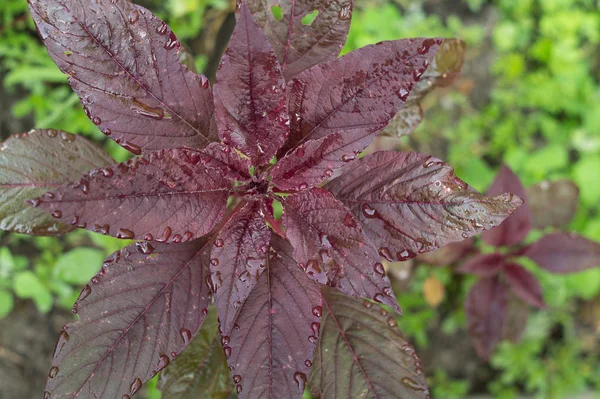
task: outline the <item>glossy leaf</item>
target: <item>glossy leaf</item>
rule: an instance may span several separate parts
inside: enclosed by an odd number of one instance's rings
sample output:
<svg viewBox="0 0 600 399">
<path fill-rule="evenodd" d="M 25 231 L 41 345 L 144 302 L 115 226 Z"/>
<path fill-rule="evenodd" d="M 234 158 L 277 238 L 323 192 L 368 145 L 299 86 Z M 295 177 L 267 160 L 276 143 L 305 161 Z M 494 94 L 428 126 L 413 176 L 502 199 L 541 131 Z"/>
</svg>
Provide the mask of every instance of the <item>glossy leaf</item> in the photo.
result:
<svg viewBox="0 0 600 399">
<path fill-rule="evenodd" d="M 486 193 L 489 195 L 498 195 L 504 193 L 509 192 L 525 200 L 525 202 L 514 214 L 514 215 L 503 222 L 497 227 L 483 234 L 482 237 L 485 242 L 491 245 L 498 246 L 508 246 L 520 243 L 527 235 L 531 228 L 531 213 L 526 201 L 526 195 L 525 190 L 518 177 L 505 165 L 500 170 L 496 178 Z"/>
<path fill-rule="evenodd" d="M 454 82 L 458 76 L 462 68 L 465 59 L 466 47 L 463 41 L 455 39 L 444 39 L 444 41 L 438 50 L 430 66 L 415 85 L 405 105 L 398 113 L 382 133 L 382 135 L 401 136 L 412 133 L 420 123 L 422 119 L 423 113 L 420 103 L 427 94 L 437 87 L 445 87 Z"/>
<path fill-rule="evenodd" d="M 291 117 L 291 133 L 288 147 L 292 148 L 309 140 L 317 140 L 339 132 L 342 138 L 341 143 L 327 150 L 329 154 L 336 150 L 337 161 L 330 169 L 341 167 L 343 162 L 353 160 L 390 121 L 407 100 L 415 83 L 426 70 L 443 40 L 418 38 L 387 42 L 364 47 L 328 63 L 317 66 L 300 74 L 289 83 L 290 97 L 288 109 Z"/>
<path fill-rule="evenodd" d="M 209 308 L 209 313 L 204 321 L 201 329 L 185 351 L 178 356 L 160 375 L 159 386 L 163 397 L 170 399 L 193 399 L 205 397 L 215 399 L 228 399 L 234 390 L 234 386 L 231 382 L 228 366 L 221 345 L 221 338 L 217 331 L 218 324 L 215 308 Z"/>
<path fill-rule="evenodd" d="M 598 243 L 572 233 L 553 233 L 545 236 L 533 244 L 525 251 L 524 255 L 530 258 L 541 267 L 553 273 L 562 274 L 577 272 L 591 268 L 600 266 L 600 243 Z"/>
<path fill-rule="evenodd" d="M 271 233 L 260 213 L 260 203 L 255 202 L 246 204 L 230 218 L 220 231 L 215 241 L 211 256 L 211 275 L 210 284 L 215 294 L 215 301 L 223 334 L 229 335 L 239 311 L 253 289 L 266 266 L 266 258 L 271 237 Z"/>
<path fill-rule="evenodd" d="M 482 359 L 488 361 L 502 337 L 504 323 L 506 316 L 506 308 L 508 300 L 508 287 L 502 282 L 498 276 L 490 278 L 485 278 L 481 279 L 474 284 L 468 294 L 465 303 L 465 310 L 467 318 L 467 327 L 477 353 Z"/>
<path fill-rule="evenodd" d="M 287 197 L 284 203 L 283 222 L 287 229 L 286 234 L 294 249 L 294 258 L 310 277 L 316 281 L 336 288 L 348 295 L 372 299 L 390 306 L 399 312 L 400 308 L 392 291 L 390 281 L 386 275 L 377 250 L 363 233 L 358 222 L 344 205 L 323 189 L 312 189 Z"/>
<path fill-rule="evenodd" d="M 421 363 L 414 350 L 398 330 L 394 316 L 370 302 L 349 298 L 336 291 L 329 289 L 323 289 L 323 314 L 321 330 L 321 339 L 317 348 L 309 384 L 312 394 L 319 399 L 333 398 L 340 399 L 368 399 L 372 398 L 385 399 L 399 398 L 406 399 L 422 399 L 429 398 L 427 383 L 421 367 Z"/>
<path fill-rule="evenodd" d="M 383 257 L 390 261 L 399 261 L 411 258 L 422 252 L 430 251 L 452 242 L 460 241 L 497 225 L 521 205 L 522 201 L 511 194 L 504 194 L 494 197 L 487 197 L 469 188 L 467 184 L 456 177 L 452 168 L 445 163 L 433 157 L 416 153 L 399 153 L 391 151 L 383 151 L 366 156 L 343 169 L 342 175 L 325 186 L 334 196 L 345 204 L 361 222 L 365 233 Z"/>
<path fill-rule="evenodd" d="M 492 253 L 488 254 L 479 254 L 472 257 L 460 266 L 457 270 L 460 273 L 469 274 L 473 274 L 479 277 L 491 277 L 503 270 L 506 260 L 506 256 L 499 253 Z"/>
<path fill-rule="evenodd" d="M 61 221 L 77 220 L 80 226 L 99 233 L 112 235 L 120 238 L 154 240 L 161 242 L 182 242 L 207 234 L 221 218 L 224 212 L 231 182 L 224 177 L 219 167 L 224 165 L 205 152 L 182 149 L 157 151 L 109 168 L 93 171 L 76 183 L 63 186 L 39 198 L 40 206 Z"/>
<path fill-rule="evenodd" d="M 311 366 L 315 346 L 318 338 L 321 314 L 321 295 L 317 286 L 302 271 L 292 257 L 289 243 L 275 235 L 272 239 L 265 272 L 260 276 L 256 286 L 242 307 L 230 336 L 223 336 L 222 341 L 237 391 L 241 399 L 275 399 L 284 398 L 288 399 L 301 398 Z"/>
<path fill-rule="evenodd" d="M 544 181 L 533 186 L 526 188 L 528 204 L 532 214 L 532 223 L 534 228 L 542 229 L 548 227 L 564 227 L 571 221 L 577 210 L 579 199 L 579 191 L 576 185 L 572 181 L 566 180 L 560 180 L 556 181 Z"/>
<path fill-rule="evenodd" d="M 220 138 L 225 143 L 233 146 L 251 158 L 256 166 L 268 163 L 285 141 L 289 132 L 289 119 L 286 107 L 286 88 L 280 66 L 268 40 L 253 20 L 249 10 L 244 2 L 239 13 L 236 27 L 217 73 L 217 82 L 214 89 L 215 95 L 217 123 Z"/>
<path fill-rule="evenodd" d="M 212 95 L 207 78 L 193 73 L 180 63 L 178 54 L 180 45 L 176 37 L 169 27 L 149 11 L 126 0 L 98 1 L 72 0 L 29 0 L 30 9 L 39 33 L 55 63 L 69 78 L 70 85 L 79 96 L 86 112 L 92 121 L 107 135 L 128 150 L 138 155 L 143 151 L 184 146 L 203 146 L 217 137 L 212 120 L 214 109 Z"/>
<path fill-rule="evenodd" d="M 505 266 L 504 271 L 504 275 L 508 283 L 515 295 L 530 305 L 540 308 L 546 307 L 543 296 L 542 289 L 536 277 L 530 272 L 518 264 L 510 263 Z"/>
<path fill-rule="evenodd" d="M 314 65 L 334 59 L 338 56 L 346 40 L 352 14 L 353 0 L 246 0 L 257 22 L 264 30 L 274 48 L 287 80 Z M 319 13 L 311 24 L 306 24 L 303 19 L 315 11 Z M 277 12 L 281 12 L 281 18 L 275 17 Z"/>
<path fill-rule="evenodd" d="M 208 274 L 208 258 L 210 245 L 206 240 L 176 245 L 137 243 L 113 254 L 106 261 L 100 272 L 84 287 L 74 308 L 80 320 L 64 327 L 59 336 L 46 388 L 49 397 L 54 399 L 79 397 L 126 398 L 134 395 L 144 382 L 169 364 L 171 360 L 187 346 L 200 328 L 210 302 L 210 293 L 204 281 Z"/>
<path fill-rule="evenodd" d="M 74 229 L 69 222 L 61 223 L 40 209 L 31 208 L 38 203 L 31 200 L 65 183 L 78 180 L 83 172 L 115 163 L 110 156 L 99 147 L 82 137 L 55 130 L 32 130 L 31 132 L 10 137 L 0 145 L 0 217 L 0 229 L 34 235 L 57 235 L 66 233 Z"/>
</svg>

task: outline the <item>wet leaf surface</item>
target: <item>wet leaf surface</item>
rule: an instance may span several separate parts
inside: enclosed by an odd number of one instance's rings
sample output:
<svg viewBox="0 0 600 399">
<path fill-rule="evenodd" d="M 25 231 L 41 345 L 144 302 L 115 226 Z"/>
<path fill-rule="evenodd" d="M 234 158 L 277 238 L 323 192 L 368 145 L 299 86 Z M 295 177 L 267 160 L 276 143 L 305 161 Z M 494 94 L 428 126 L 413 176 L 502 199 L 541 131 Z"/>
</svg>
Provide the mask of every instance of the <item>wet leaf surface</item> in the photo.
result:
<svg viewBox="0 0 600 399">
<path fill-rule="evenodd" d="M 0 217 L 0 229 L 34 235 L 60 235 L 75 229 L 77 224 L 70 220 L 66 220 L 62 223 L 37 207 L 38 203 L 33 199 L 65 183 L 79 180 L 82 173 L 114 163 L 111 157 L 99 147 L 82 137 L 55 130 L 34 130 L 28 133 L 13 136 L 0 144 Z"/>
<path fill-rule="evenodd" d="M 372 302 L 349 298 L 334 290 L 326 288 L 323 291 L 323 317 L 321 323 L 321 339 L 317 348 L 309 384 L 312 394 L 317 398 L 356 399 L 385 398 L 425 399 L 430 397 L 425 377 L 421 367 L 421 363 L 415 351 L 402 335 L 396 325 L 395 315 L 390 314 Z"/>
</svg>

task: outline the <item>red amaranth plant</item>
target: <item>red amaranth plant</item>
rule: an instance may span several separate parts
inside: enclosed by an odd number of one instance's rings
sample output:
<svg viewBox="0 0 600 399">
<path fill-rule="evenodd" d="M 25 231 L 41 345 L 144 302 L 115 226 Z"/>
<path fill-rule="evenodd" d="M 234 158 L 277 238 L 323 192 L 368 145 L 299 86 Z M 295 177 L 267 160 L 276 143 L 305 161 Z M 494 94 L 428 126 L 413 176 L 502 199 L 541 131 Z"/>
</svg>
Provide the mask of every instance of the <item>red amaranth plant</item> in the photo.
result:
<svg viewBox="0 0 600 399">
<path fill-rule="evenodd" d="M 5 198 L 11 198 L 9 211 L 3 215 L 3 227 L 28 233 L 59 234 L 76 227 L 138 242 L 108 257 L 99 273 L 83 289 L 74 309 L 80 319 L 61 331 L 46 386 L 46 398 L 84 397 L 131 398 L 145 382 L 172 362 L 196 336 L 213 301 L 218 311 L 220 339 L 238 395 L 244 398 L 300 398 L 305 388 L 319 337 L 323 337 L 310 389 L 320 397 L 354 397 L 364 391 L 376 397 L 429 397 L 416 353 L 402 340 L 386 310 L 376 311 L 338 293 L 372 300 L 400 310 L 380 260 L 404 260 L 498 225 L 523 202 L 511 193 L 488 198 L 470 188 L 444 162 L 424 154 L 384 151 L 358 158 L 360 154 L 401 109 L 398 134 L 410 132 L 420 114 L 419 99 L 455 72 L 454 51 L 463 47 L 460 41 L 424 38 L 382 42 L 337 58 L 349 28 L 352 1 L 252 0 L 238 4 L 237 24 L 212 89 L 208 79 L 187 69 L 178 59 L 179 43 L 170 28 L 146 9 L 122 0 L 29 0 L 31 12 L 48 51 L 80 98 L 86 113 L 102 132 L 138 157 L 115 166 L 97 147 L 63 132 L 37 130 L 4 142 L 2 160 L 17 166 L 3 170 Z M 363 344 L 373 339 L 391 355 L 387 358 Z M 306 25 L 302 18 L 317 10 L 317 19 Z M 33 208 L 24 209 L 18 205 L 25 198 Z M 272 206 L 283 204 L 281 219 Z M 90 172 L 76 180 L 73 172 Z M 370 334 L 367 325 L 377 326 Z"/>
</svg>

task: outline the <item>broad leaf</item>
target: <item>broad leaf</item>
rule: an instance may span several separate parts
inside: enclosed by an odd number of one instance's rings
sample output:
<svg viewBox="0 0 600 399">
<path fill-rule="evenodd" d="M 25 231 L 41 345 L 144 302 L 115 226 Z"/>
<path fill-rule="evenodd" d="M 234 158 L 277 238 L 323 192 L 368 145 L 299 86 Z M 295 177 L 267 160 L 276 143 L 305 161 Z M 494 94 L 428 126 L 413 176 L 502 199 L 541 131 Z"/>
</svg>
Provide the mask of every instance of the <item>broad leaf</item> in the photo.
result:
<svg viewBox="0 0 600 399">
<path fill-rule="evenodd" d="M 0 229 L 35 235 L 59 235 L 73 230 L 78 223 L 73 220 L 65 220 L 65 223 L 60 223 L 42 210 L 33 208 L 37 203 L 34 198 L 65 183 L 79 180 L 82 173 L 114 163 L 110 156 L 94 144 L 82 137 L 55 130 L 34 130 L 28 133 L 12 136 L 0 145 L 0 217 Z"/>
<path fill-rule="evenodd" d="M 353 0 L 246 0 L 257 22 L 265 31 L 274 48 L 287 80 L 314 65 L 334 59 L 338 56 L 346 40 L 352 14 Z M 305 17 L 316 12 L 316 17 L 311 23 L 307 25 Z"/>
<path fill-rule="evenodd" d="M 248 296 L 255 286 L 259 277 L 265 269 L 271 233 L 260 213 L 260 202 L 246 204 L 228 220 L 217 236 L 211 256 L 211 275 L 210 284 L 215 295 L 215 299 L 222 333 L 227 335 L 230 333 L 237 315 Z"/>
<path fill-rule="evenodd" d="M 498 246 L 508 246 L 520 243 L 527 235 L 531 228 L 531 213 L 526 202 L 514 213 L 514 215 L 501 223 L 501 225 L 487 232 L 483 233 L 482 237 L 485 242 L 491 245 Z M 496 178 L 486 193 L 489 195 L 500 195 L 498 194 L 509 192 L 526 200 L 526 195 L 525 190 L 517 176 L 505 165 L 500 170 Z"/>
<path fill-rule="evenodd" d="M 553 233 L 545 236 L 533 244 L 525 251 L 524 255 L 536 262 L 539 266 L 553 273 L 561 274 L 577 272 L 591 268 L 600 266 L 600 243 L 592 241 L 572 233 Z"/>
<path fill-rule="evenodd" d="M 302 397 L 311 366 L 315 346 L 318 339 L 322 309 L 320 290 L 302 271 L 292 257 L 289 243 L 275 235 L 272 239 L 265 272 L 260 276 L 256 286 L 242 307 L 230 336 L 223 336 L 222 341 L 239 398 L 277 399 L 281 398 L 292 399 Z"/>
<path fill-rule="evenodd" d="M 530 272 L 518 264 L 510 263 L 505 266 L 504 271 L 504 275 L 508 283 L 515 295 L 530 305 L 540 308 L 546 307 L 543 296 L 542 289 L 536 277 Z"/>
<path fill-rule="evenodd" d="M 336 168 L 355 158 L 390 121 L 407 100 L 416 82 L 425 71 L 443 40 L 418 38 L 380 43 L 362 48 L 330 62 L 316 66 L 300 74 L 289 83 L 290 97 L 288 108 L 291 116 L 291 134 L 287 147 L 291 148 L 310 140 L 317 140 L 333 134 L 339 133 L 343 139 L 340 144 L 328 149 L 328 154 L 336 150 L 337 160 L 331 169 Z"/>
<path fill-rule="evenodd" d="M 180 63 L 178 54 L 180 45 L 175 35 L 167 25 L 147 10 L 126 0 L 96 1 L 68 0 L 30 0 L 30 9 L 38 30 L 52 58 L 63 72 L 69 75 L 69 83 L 80 98 L 85 111 L 93 122 L 108 136 L 134 154 L 140 154 L 142 150 L 149 150 L 187 146 L 203 146 L 217 137 L 211 121 L 214 110 L 212 95 L 207 78 L 193 73 Z"/>
<path fill-rule="evenodd" d="M 159 388 L 164 398 L 173 399 L 195 399 L 199 398 L 228 399 L 235 388 L 231 382 L 227 364 L 221 344 L 221 338 L 217 330 L 218 325 L 216 312 L 214 308 L 209 308 L 209 313 L 204 321 L 201 329 L 185 351 L 178 356 L 161 374 L 159 382 Z"/>
<path fill-rule="evenodd" d="M 571 221 L 577 210 L 579 199 L 579 191 L 576 185 L 570 180 L 559 180 L 557 181 L 544 181 L 533 186 L 526 188 L 527 201 L 532 214 L 532 223 L 534 228 L 542 229 L 548 227 L 565 227 Z"/>
<path fill-rule="evenodd" d="M 489 198 L 473 190 L 455 175 L 453 169 L 445 163 L 433 157 L 416 153 L 400 153 L 389 150 L 368 155 L 344 168 L 341 176 L 332 181 L 325 187 L 348 207 L 362 223 L 365 233 L 378 249 L 380 254 L 389 261 L 406 260 L 420 253 L 433 250 L 449 243 L 462 240 L 497 225 L 521 205 L 522 201 L 511 193 Z"/>
<path fill-rule="evenodd" d="M 377 251 L 364 234 L 358 222 L 348 209 L 324 189 L 312 189 L 295 194 L 286 198 L 284 204 L 283 222 L 287 229 L 286 234 L 294 249 L 294 258 L 310 277 L 319 282 L 336 288 L 348 295 L 372 299 L 390 306 L 400 312 L 399 307 Z"/>
<path fill-rule="evenodd" d="M 210 293 L 205 281 L 208 276 L 208 260 L 210 246 L 207 240 L 198 240 L 188 243 L 176 245 L 137 243 L 115 253 L 108 258 L 101 270 L 82 290 L 73 310 L 79 314 L 79 321 L 65 326 L 58 339 L 46 388 L 47 395 L 53 399 L 82 397 L 115 398 L 128 398 L 136 393 L 144 382 L 168 365 L 172 359 L 188 345 L 199 329 L 204 319 L 210 300 Z"/>
<path fill-rule="evenodd" d="M 482 359 L 487 361 L 491 356 L 502 337 L 504 321 L 506 316 L 506 308 L 508 300 L 508 287 L 502 282 L 498 276 L 490 278 L 485 278 L 481 279 L 474 284 L 468 294 L 465 303 L 465 310 L 467 318 L 467 323 L 468 331 L 473 341 L 473 345 L 477 353 Z"/>
<path fill-rule="evenodd" d="M 321 338 L 315 355 L 314 364 L 309 383 L 312 394 L 317 398 L 355 399 L 386 398 L 419 399 L 430 398 L 425 376 L 421 368 L 421 363 L 414 350 L 398 330 L 395 318 L 382 309 L 370 302 L 349 298 L 331 289 L 323 289 L 323 314 L 321 330 Z"/>
<path fill-rule="evenodd" d="M 156 151 L 109 168 L 93 171 L 76 183 L 63 186 L 39 198 L 40 206 L 61 221 L 77 220 L 80 226 L 99 233 L 112 235 L 118 238 L 181 242 L 207 234 L 221 218 L 224 212 L 231 183 L 219 168 L 223 164 L 204 151 L 176 149 Z"/>
<path fill-rule="evenodd" d="M 489 254 L 480 254 L 470 258 L 457 269 L 458 273 L 473 274 L 479 277 L 490 277 L 495 275 L 502 271 L 505 265 L 506 259 L 505 255 L 498 253 L 493 253 Z"/>
<path fill-rule="evenodd" d="M 224 143 L 232 145 L 251 158 L 256 166 L 268 163 L 285 141 L 289 132 L 289 119 L 286 107 L 286 88 L 280 66 L 266 37 L 253 20 L 245 2 L 241 8 L 236 27 L 227 50 L 222 59 L 217 75 L 217 82 L 214 89 L 215 95 L 217 123 L 220 138 Z"/>
<path fill-rule="evenodd" d="M 423 112 L 420 103 L 427 94 L 437 87 L 444 87 L 450 85 L 458 76 L 463 65 L 466 51 L 465 42 L 455 39 L 445 39 L 436 54 L 430 66 L 415 85 L 405 105 L 383 131 L 382 135 L 401 136 L 412 133 L 422 120 Z"/>
</svg>

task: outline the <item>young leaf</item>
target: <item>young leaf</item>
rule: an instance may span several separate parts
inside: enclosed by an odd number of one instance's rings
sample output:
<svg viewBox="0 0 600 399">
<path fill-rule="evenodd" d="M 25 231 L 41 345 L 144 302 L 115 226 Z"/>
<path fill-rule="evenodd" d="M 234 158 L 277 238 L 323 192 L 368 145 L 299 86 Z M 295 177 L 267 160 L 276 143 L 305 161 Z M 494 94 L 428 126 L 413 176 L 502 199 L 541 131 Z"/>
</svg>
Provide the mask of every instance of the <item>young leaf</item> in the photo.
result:
<svg viewBox="0 0 600 399">
<path fill-rule="evenodd" d="M 274 48 L 287 80 L 314 65 L 334 59 L 338 56 L 346 40 L 352 14 L 353 0 L 335 0 L 329 1 L 313 0 L 246 0 L 257 22 L 264 30 Z M 309 25 L 302 22 L 303 18 L 314 11 L 318 12 L 315 20 Z M 281 16 L 274 13 L 281 12 Z"/>
<path fill-rule="evenodd" d="M 465 303 L 465 310 L 467 318 L 467 323 L 468 331 L 473 341 L 473 345 L 477 353 L 483 360 L 488 361 L 502 337 L 503 327 L 506 314 L 506 308 L 508 300 L 508 287 L 502 282 L 498 276 L 490 278 L 484 278 L 479 280 L 476 284 L 472 286 L 467 296 Z"/>
<path fill-rule="evenodd" d="M 498 246 L 508 246 L 520 243 L 527 235 L 531 228 L 531 213 L 527 204 L 525 202 L 514 214 L 513 216 L 501 223 L 501 225 L 489 231 L 483 233 L 482 237 L 484 241 L 491 245 Z M 504 165 L 499 172 L 496 178 L 486 193 L 489 195 L 500 195 L 498 194 L 509 192 L 526 200 L 526 195 L 525 190 L 517 176 L 505 165 Z"/>
<path fill-rule="evenodd" d="M 524 254 L 535 262 L 541 267 L 553 273 L 562 274 L 577 272 L 591 268 L 600 266 L 600 243 L 598 243 L 572 233 L 554 233 L 545 236 L 527 248 Z"/>
<path fill-rule="evenodd" d="M 410 259 L 420 253 L 433 250 L 449 243 L 462 240 L 497 225 L 520 206 L 522 201 L 511 193 L 489 198 L 473 190 L 455 175 L 453 169 L 445 163 L 433 157 L 416 153 L 400 153 L 389 150 L 368 155 L 344 168 L 341 176 L 327 184 L 325 188 L 346 205 L 362 223 L 365 233 L 377 248 L 382 256 L 390 261 Z"/>
<path fill-rule="evenodd" d="M 540 229 L 548 227 L 565 227 L 572 219 L 576 212 L 579 201 L 579 189 L 571 180 L 559 180 L 557 181 L 544 181 L 533 186 L 526 188 L 529 208 L 531 209 L 533 227 Z"/>
<path fill-rule="evenodd" d="M 216 139 L 216 133 L 212 119 L 214 108 L 212 95 L 207 78 L 191 72 L 180 63 L 178 54 L 180 45 L 171 29 L 149 11 L 126 0 L 98 1 L 66 0 L 29 0 L 30 9 L 39 33 L 55 63 L 69 78 L 70 85 L 79 96 L 86 112 L 92 121 L 107 135 L 128 150 L 138 155 L 143 151 L 188 146 L 197 147 L 206 145 L 208 141 Z"/>
<path fill-rule="evenodd" d="M 237 391 L 242 399 L 275 399 L 284 398 L 288 399 L 301 398 L 311 366 L 315 346 L 318 339 L 322 308 L 320 290 L 300 269 L 292 257 L 290 244 L 277 236 L 273 235 L 265 272 L 259 278 L 256 286 L 242 307 L 230 336 L 223 336 L 222 341 Z"/>
<path fill-rule="evenodd" d="M 508 283 L 515 295 L 530 305 L 540 308 L 546 307 L 543 296 L 542 289 L 537 279 L 534 275 L 520 265 L 513 263 L 505 265 L 504 271 L 504 275 Z"/>
<path fill-rule="evenodd" d="M 207 234 L 222 217 L 232 183 L 223 177 L 223 171 L 214 169 L 223 165 L 207 152 L 183 149 L 156 151 L 110 168 L 93 171 L 76 183 L 63 186 L 39 198 L 40 206 L 62 221 L 77 220 L 81 227 L 120 238 L 180 242 Z"/>
<path fill-rule="evenodd" d="M 300 192 L 286 198 L 284 205 L 283 222 L 287 229 L 286 234 L 293 247 L 295 259 L 308 275 L 316 281 L 336 288 L 348 295 L 372 299 L 390 306 L 399 312 L 400 308 L 392 291 L 390 282 L 385 272 L 376 249 L 364 234 L 357 221 L 346 207 L 328 192 L 322 189 L 313 189 Z"/>
<path fill-rule="evenodd" d="M 46 388 L 47 395 L 54 399 L 79 397 L 126 398 L 133 396 L 145 381 L 161 370 L 190 343 L 202 324 L 210 301 L 210 293 L 204 281 L 208 276 L 208 261 L 210 246 L 207 240 L 196 240 L 189 243 L 176 245 L 137 243 L 115 253 L 108 258 L 100 272 L 84 287 L 74 307 L 79 316 L 79 321 L 65 326 L 58 339 Z"/>
<path fill-rule="evenodd" d="M 480 254 L 472 257 L 463 264 L 457 269 L 457 272 L 465 274 L 473 274 L 479 277 L 491 277 L 503 270 L 506 260 L 506 256 L 499 253 L 493 253 L 489 254 Z"/>
<path fill-rule="evenodd" d="M 220 322 L 221 331 L 226 335 L 230 334 L 234 322 L 240 309 L 255 286 L 259 277 L 266 267 L 266 258 L 270 243 L 271 233 L 260 213 L 260 202 L 246 203 L 239 211 L 232 216 L 219 232 L 215 241 L 211 256 L 211 275 L 210 284 L 215 295 L 215 300 Z"/>
<path fill-rule="evenodd" d="M 427 383 L 421 367 L 421 363 L 414 350 L 403 337 L 397 327 L 395 318 L 371 302 L 349 298 L 331 289 L 323 288 L 323 314 L 320 341 L 315 354 L 314 365 L 309 384 L 312 393 L 316 398 L 357 399 L 375 398 L 382 399 L 402 398 L 407 399 L 422 399 L 429 398 Z"/>
<path fill-rule="evenodd" d="M 406 101 L 420 75 L 415 72 L 424 73 L 442 41 L 441 39 L 421 39 L 417 38 L 380 43 L 362 48 L 330 62 L 316 66 L 295 77 L 288 85 L 290 96 L 288 108 L 291 116 L 291 126 L 290 139 L 285 147 L 292 148 L 309 140 L 317 140 L 339 132 L 342 139 L 336 146 L 328 148 L 328 153 L 335 153 L 338 157 L 329 169 L 339 168 L 343 163 L 353 160 L 390 121 Z M 328 160 L 321 160 L 325 164 L 332 163 Z"/>
<path fill-rule="evenodd" d="M 420 103 L 427 94 L 437 87 L 444 87 L 450 85 L 458 76 L 463 65 L 466 51 L 466 47 L 463 41 L 455 39 L 444 39 L 444 41 L 438 50 L 430 66 L 420 78 L 413 89 L 405 105 L 383 131 L 381 135 L 400 136 L 411 134 L 421 122 L 423 112 Z"/>
<path fill-rule="evenodd" d="M 191 342 L 187 349 L 182 353 L 160 374 L 159 387 L 163 397 L 171 399 L 194 399 L 199 398 L 228 399 L 234 389 L 230 379 L 228 367 L 221 344 L 221 338 L 217 331 L 217 316 L 214 308 L 210 308 L 201 328 L 197 335 Z"/>
<path fill-rule="evenodd" d="M 217 75 L 217 82 L 214 89 L 215 95 L 217 123 L 221 140 L 225 143 L 233 146 L 251 158 L 255 167 L 268 163 L 285 141 L 289 133 L 289 119 L 286 108 L 286 88 L 280 66 L 267 38 L 253 20 L 247 5 L 243 3 L 230 44 L 222 59 Z"/>
<path fill-rule="evenodd" d="M 60 235 L 75 229 L 70 224 L 72 220 L 66 220 L 68 224 L 60 223 L 42 210 L 35 208 L 37 201 L 31 201 L 29 205 L 25 203 L 65 183 L 79 180 L 82 173 L 114 163 L 110 156 L 97 146 L 83 137 L 55 130 L 34 130 L 28 133 L 10 137 L 0 145 L 0 217 L 0 229 L 35 235 Z"/>
</svg>

